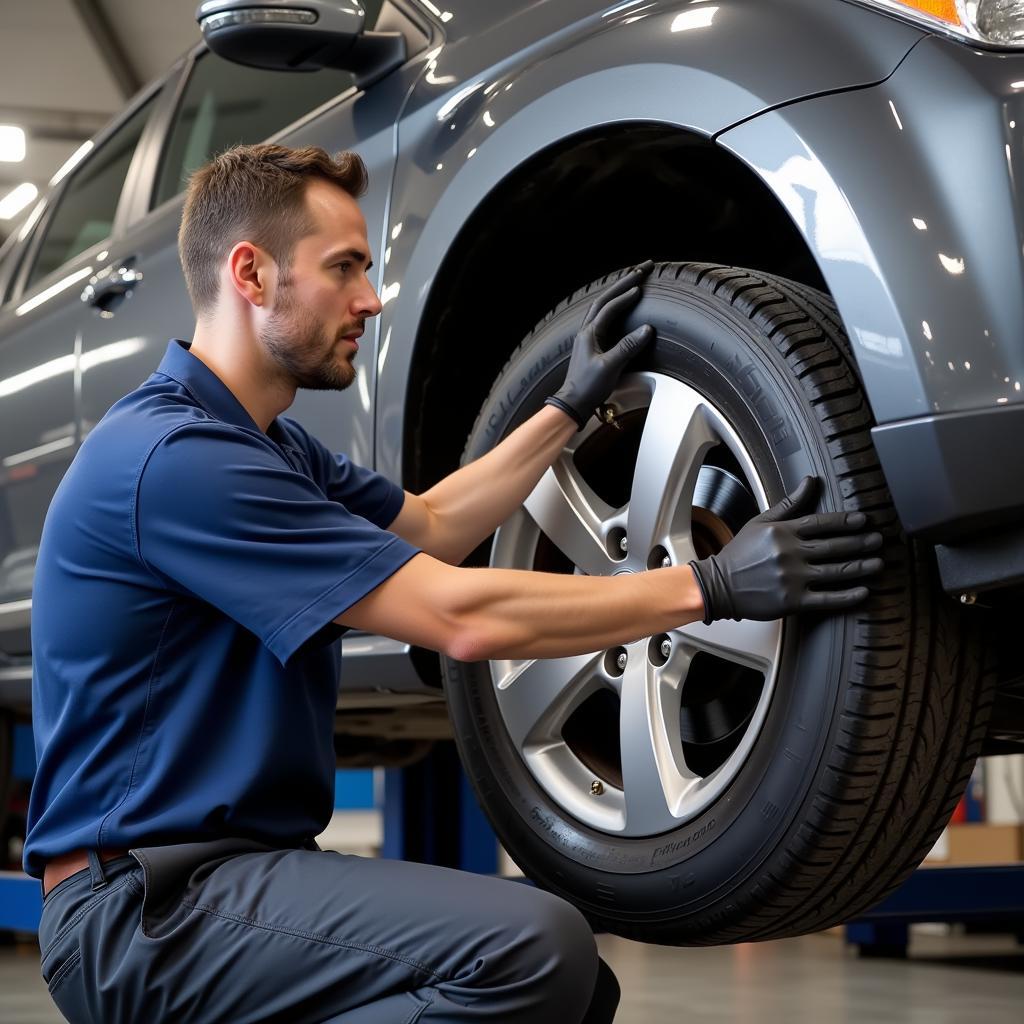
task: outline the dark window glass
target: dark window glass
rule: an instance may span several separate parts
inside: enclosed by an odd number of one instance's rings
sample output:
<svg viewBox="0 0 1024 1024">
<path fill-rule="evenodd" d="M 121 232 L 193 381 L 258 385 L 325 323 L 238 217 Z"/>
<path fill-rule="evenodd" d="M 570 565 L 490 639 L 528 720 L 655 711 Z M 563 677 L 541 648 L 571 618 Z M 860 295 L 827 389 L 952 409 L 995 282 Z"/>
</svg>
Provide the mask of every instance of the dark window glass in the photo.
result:
<svg viewBox="0 0 1024 1024">
<path fill-rule="evenodd" d="M 57 209 L 48 224 L 28 282 L 29 286 L 87 249 L 110 236 L 117 207 L 131 161 L 152 108 L 152 101 L 147 101 L 75 170 L 58 202 Z"/>
<path fill-rule="evenodd" d="M 284 72 L 252 68 L 224 60 L 207 52 L 195 64 L 176 115 L 162 163 L 152 205 L 159 205 L 184 189 L 191 174 L 215 155 L 234 145 L 261 142 L 329 100 L 350 89 L 355 77 L 349 72 L 330 69 L 309 73 Z M 365 2 L 367 27 L 376 23 L 383 0 Z"/>
</svg>

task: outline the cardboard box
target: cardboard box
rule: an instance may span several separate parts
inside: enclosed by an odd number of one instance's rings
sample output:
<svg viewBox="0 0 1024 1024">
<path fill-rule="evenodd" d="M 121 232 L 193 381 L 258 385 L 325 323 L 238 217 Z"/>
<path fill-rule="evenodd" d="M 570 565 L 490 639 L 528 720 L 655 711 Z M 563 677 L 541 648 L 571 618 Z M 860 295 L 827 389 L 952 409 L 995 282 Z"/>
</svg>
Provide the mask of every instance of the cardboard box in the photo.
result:
<svg viewBox="0 0 1024 1024">
<path fill-rule="evenodd" d="M 1024 860 L 1024 826 L 1017 825 L 967 824 L 953 824 L 948 827 L 948 859 L 944 862 L 953 865 L 1013 864 Z"/>
</svg>

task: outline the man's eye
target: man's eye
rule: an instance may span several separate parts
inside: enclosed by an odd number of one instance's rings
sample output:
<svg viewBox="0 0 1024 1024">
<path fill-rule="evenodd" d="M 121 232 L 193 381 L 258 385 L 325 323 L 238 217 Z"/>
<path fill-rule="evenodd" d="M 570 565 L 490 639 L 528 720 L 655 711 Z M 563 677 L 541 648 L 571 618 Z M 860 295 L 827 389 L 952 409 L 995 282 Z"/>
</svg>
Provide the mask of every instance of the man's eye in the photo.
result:
<svg viewBox="0 0 1024 1024">
<path fill-rule="evenodd" d="M 351 262 L 344 262 L 337 265 L 338 269 L 339 269 L 343 272 L 347 272 L 351 267 Z"/>
</svg>

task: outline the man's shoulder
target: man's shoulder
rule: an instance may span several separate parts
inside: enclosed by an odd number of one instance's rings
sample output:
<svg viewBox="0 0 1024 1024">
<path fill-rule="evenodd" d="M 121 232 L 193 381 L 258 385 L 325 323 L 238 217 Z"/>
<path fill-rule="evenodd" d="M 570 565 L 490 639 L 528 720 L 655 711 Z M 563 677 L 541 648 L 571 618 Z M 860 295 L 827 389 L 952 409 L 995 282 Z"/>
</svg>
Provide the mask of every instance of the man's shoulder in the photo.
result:
<svg viewBox="0 0 1024 1024">
<path fill-rule="evenodd" d="M 255 428 L 249 429 L 224 421 L 210 411 L 175 380 L 155 375 L 111 407 L 83 443 L 81 454 L 92 461 L 113 462 L 120 467 L 140 472 L 155 458 L 162 458 L 172 449 L 176 455 L 204 463 L 224 458 L 227 450 L 246 451 L 258 458 L 273 451 L 267 437 Z"/>
<path fill-rule="evenodd" d="M 78 552 L 94 550 L 96 537 L 111 550 L 120 544 L 124 551 L 131 546 L 131 533 L 124 528 L 132 522 L 132 510 L 136 507 L 139 479 L 149 459 L 167 438 L 183 428 L 210 418 L 209 414 L 193 401 L 184 399 L 172 388 L 152 387 L 153 377 L 115 403 L 87 434 L 61 480 L 48 507 L 44 550 L 67 551 L 70 544 Z"/>
<path fill-rule="evenodd" d="M 188 429 L 215 428 L 219 422 L 174 381 L 164 383 L 155 375 L 111 407 L 84 440 L 78 461 L 102 463 L 108 471 L 136 472 L 157 447 L 174 433 Z"/>
</svg>

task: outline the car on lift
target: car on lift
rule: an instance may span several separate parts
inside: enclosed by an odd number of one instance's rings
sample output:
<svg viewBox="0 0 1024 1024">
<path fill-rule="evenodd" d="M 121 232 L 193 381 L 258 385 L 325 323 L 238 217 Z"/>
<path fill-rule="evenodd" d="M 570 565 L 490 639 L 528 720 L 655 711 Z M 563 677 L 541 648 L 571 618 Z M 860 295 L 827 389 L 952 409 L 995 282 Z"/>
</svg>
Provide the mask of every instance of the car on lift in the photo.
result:
<svg viewBox="0 0 1024 1024">
<path fill-rule="evenodd" d="M 29 708 L 31 587 L 36 548 L 49 498 L 80 444 L 108 407 L 155 370 L 169 337 L 189 337 L 194 323 L 175 248 L 184 185 L 193 170 L 228 144 L 265 140 L 359 151 L 371 172 L 365 211 L 383 304 L 349 395 L 301 392 L 291 412 L 325 443 L 418 492 L 493 446 L 539 407 L 563 377 L 572 339 L 594 291 L 648 256 L 658 264 L 626 329 L 648 321 L 658 333 L 597 417 L 573 439 L 525 503 L 468 562 L 563 573 L 640 572 L 710 554 L 808 472 L 822 478 L 822 510 L 864 510 L 885 537 L 886 568 L 864 606 L 844 615 L 691 626 L 575 659 L 458 663 L 388 637 L 347 634 L 337 720 L 339 764 L 404 764 L 452 734 L 477 797 L 505 847 L 530 878 L 576 903 L 598 927 L 651 942 L 709 944 L 801 934 L 847 920 L 883 898 L 922 861 L 951 815 L 979 755 L 1024 749 L 1023 663 L 1011 624 L 1021 615 L 1024 574 L 1024 308 L 1020 163 L 1024 156 L 1024 8 L 996 0 L 628 0 L 493 1 L 210 0 L 198 10 L 205 38 L 72 160 L 0 254 L 0 693 L 8 718 Z"/>
</svg>

